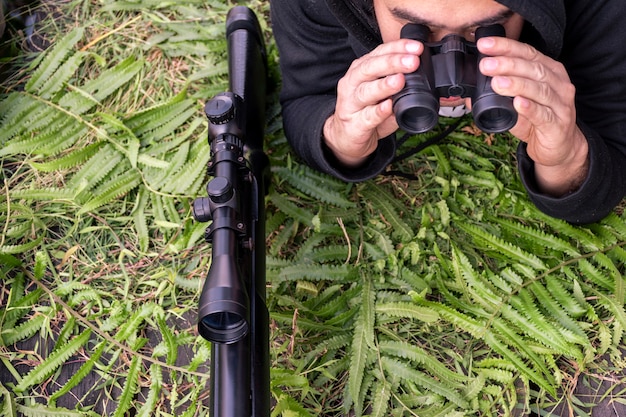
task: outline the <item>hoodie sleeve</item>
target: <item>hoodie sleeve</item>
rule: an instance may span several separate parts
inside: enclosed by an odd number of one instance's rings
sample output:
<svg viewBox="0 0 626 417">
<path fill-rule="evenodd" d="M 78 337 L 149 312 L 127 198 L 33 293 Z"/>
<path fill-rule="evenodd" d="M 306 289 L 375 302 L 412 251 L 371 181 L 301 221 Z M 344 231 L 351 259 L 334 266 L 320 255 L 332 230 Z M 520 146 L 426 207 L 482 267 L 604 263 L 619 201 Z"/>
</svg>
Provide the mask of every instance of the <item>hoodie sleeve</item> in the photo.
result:
<svg viewBox="0 0 626 417">
<path fill-rule="evenodd" d="M 534 177 L 534 164 L 526 152 L 525 143 L 518 148 L 518 160 L 521 177 L 533 202 L 545 213 L 575 224 L 586 224 L 601 220 L 620 202 L 626 193 L 626 47 L 626 31 L 623 26 L 626 21 L 626 8 L 621 0 L 579 0 L 566 2 L 567 12 L 567 22 L 562 53 L 559 59 L 565 66 L 572 82 L 576 88 L 576 104 L 578 124 L 585 135 L 589 145 L 589 169 L 587 178 L 578 190 L 559 199 L 539 193 Z"/>
<path fill-rule="evenodd" d="M 284 129 L 288 140 L 295 152 L 308 164 L 314 168 L 344 180 L 353 182 L 366 180 L 377 175 L 385 169 L 395 154 L 395 137 L 389 137 L 379 141 L 378 149 L 366 162 L 357 168 L 347 168 L 342 166 L 324 144 L 322 132 L 324 123 L 334 112 L 336 101 L 336 87 L 339 80 L 357 57 L 351 45 L 351 39 L 346 31 L 339 23 L 323 1 L 305 0 L 271 0 L 270 5 L 272 26 L 279 53 L 282 84 L 280 97 Z"/>
</svg>

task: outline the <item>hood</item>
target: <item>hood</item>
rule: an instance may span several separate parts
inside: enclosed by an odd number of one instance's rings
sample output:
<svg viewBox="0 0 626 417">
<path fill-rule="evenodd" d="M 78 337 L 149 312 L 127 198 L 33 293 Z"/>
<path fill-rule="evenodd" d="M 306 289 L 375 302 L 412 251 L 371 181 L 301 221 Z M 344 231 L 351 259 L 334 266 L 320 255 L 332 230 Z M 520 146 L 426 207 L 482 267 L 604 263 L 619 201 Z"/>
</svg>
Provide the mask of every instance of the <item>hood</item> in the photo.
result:
<svg viewBox="0 0 626 417">
<path fill-rule="evenodd" d="M 549 56 L 557 57 L 561 51 L 566 20 L 564 0 L 495 0 L 524 17 L 527 23 L 521 40 L 530 44 Z M 350 34 L 370 50 L 379 45 L 382 41 L 374 13 L 372 0 L 326 0 L 328 7 Z"/>
</svg>

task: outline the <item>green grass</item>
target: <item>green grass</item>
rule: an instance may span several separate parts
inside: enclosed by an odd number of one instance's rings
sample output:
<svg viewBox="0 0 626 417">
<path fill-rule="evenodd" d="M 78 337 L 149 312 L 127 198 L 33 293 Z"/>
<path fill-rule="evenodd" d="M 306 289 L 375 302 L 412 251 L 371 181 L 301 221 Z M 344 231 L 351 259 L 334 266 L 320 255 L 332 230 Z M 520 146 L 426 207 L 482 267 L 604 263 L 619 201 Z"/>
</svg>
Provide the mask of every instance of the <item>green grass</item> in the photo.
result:
<svg viewBox="0 0 626 417">
<path fill-rule="evenodd" d="M 603 399 L 623 403 L 621 347 L 626 327 L 624 271 L 626 228 L 621 210 L 597 224 L 576 228 L 542 214 L 529 202 L 517 176 L 514 157 L 515 140 L 504 135 L 485 137 L 476 134 L 469 120 L 447 140 L 394 167 L 418 175 L 415 181 L 385 175 L 362 184 L 346 184 L 303 166 L 285 142 L 277 100 L 278 58 L 267 21 L 268 2 L 247 2 L 260 16 L 269 51 L 272 79 L 266 143 L 274 174 L 267 202 L 268 302 L 270 313 L 273 415 L 488 416 L 564 408 L 578 415 L 590 415 L 593 401 L 577 394 L 576 383 L 597 389 L 597 382 L 611 379 Z M 63 18 L 43 23 L 41 32 L 53 45 L 44 53 L 21 52 L 4 63 L 13 70 L 0 89 L 0 360 L 5 372 L 0 385 L 0 416 L 105 415 L 188 416 L 207 415 L 209 344 L 198 335 L 195 326 L 199 290 L 210 263 L 210 247 L 202 240 L 204 225 L 192 221 L 190 203 L 203 192 L 208 149 L 202 106 L 207 99 L 227 88 L 224 29 L 227 2 L 76 1 L 62 4 Z M 407 146 L 425 139 L 417 136 Z"/>
</svg>

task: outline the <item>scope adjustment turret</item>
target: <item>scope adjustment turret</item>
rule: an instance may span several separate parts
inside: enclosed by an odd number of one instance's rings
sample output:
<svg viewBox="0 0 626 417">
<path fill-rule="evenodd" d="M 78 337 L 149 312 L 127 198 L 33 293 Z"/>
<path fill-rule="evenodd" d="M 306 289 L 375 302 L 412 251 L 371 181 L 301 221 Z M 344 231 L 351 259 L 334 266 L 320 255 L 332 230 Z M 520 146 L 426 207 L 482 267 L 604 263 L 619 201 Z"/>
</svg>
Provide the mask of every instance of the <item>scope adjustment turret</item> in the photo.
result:
<svg viewBox="0 0 626 417">
<path fill-rule="evenodd" d="M 209 121 L 214 124 L 224 124 L 233 120 L 235 116 L 235 104 L 232 95 L 228 93 L 222 93 L 217 95 L 206 103 L 205 108 L 205 113 Z"/>
</svg>

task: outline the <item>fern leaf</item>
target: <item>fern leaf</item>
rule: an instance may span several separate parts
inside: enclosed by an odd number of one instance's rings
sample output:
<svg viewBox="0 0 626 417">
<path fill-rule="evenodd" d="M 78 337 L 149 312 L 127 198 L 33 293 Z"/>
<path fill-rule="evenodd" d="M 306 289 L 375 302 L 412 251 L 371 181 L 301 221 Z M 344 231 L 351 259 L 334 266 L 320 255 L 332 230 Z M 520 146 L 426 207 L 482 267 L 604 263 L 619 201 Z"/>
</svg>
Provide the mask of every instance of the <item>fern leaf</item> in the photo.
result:
<svg viewBox="0 0 626 417">
<path fill-rule="evenodd" d="M 456 405 L 464 409 L 469 408 L 469 404 L 460 392 L 444 384 L 422 372 L 414 369 L 409 365 L 388 357 L 383 356 L 381 359 L 381 364 L 388 374 L 393 376 L 398 377 L 416 384 L 429 391 L 440 395 Z"/>
<path fill-rule="evenodd" d="M 39 110 L 39 103 L 30 97 L 19 92 L 14 92 L 5 97 L 1 103 L 2 107 L 2 112 L 0 112 L 0 125 L 3 127 L 0 130 L 0 149 L 8 141 L 15 136 L 20 134 L 25 129 L 24 122 L 30 119 L 32 114 Z"/>
<path fill-rule="evenodd" d="M 139 112 L 134 113 L 131 117 L 125 120 L 125 125 L 134 132 L 137 137 L 141 137 L 151 131 L 164 125 L 178 116 L 188 111 L 191 107 L 195 106 L 195 101 L 188 99 L 184 99 L 184 91 L 170 100 Z M 164 152 L 170 149 L 159 149 L 158 153 Z M 158 145 L 155 145 L 156 149 L 158 149 Z"/>
<path fill-rule="evenodd" d="M 372 411 L 370 414 L 371 417 L 382 417 L 386 416 L 389 406 L 389 401 L 391 397 L 392 392 L 390 391 L 392 390 L 390 385 L 384 381 L 378 381 L 375 385 L 373 390 Z"/>
<path fill-rule="evenodd" d="M 491 234 L 477 226 L 459 222 L 455 225 L 472 236 L 479 244 L 484 245 L 504 255 L 508 259 L 514 260 L 540 271 L 547 269 L 547 266 L 536 256 L 527 252 L 515 245 L 505 241 L 498 237 Z"/>
<path fill-rule="evenodd" d="M 484 341 L 495 351 L 511 362 L 516 368 L 520 372 L 532 381 L 545 390 L 552 396 L 556 395 L 555 381 L 547 371 L 542 374 L 538 373 L 527 365 L 520 357 L 509 349 L 492 334 L 487 334 Z"/>
<path fill-rule="evenodd" d="M 145 209 L 149 198 L 146 189 L 142 187 L 139 192 L 136 205 L 132 212 L 135 229 L 137 233 L 137 238 L 139 242 L 139 247 L 142 252 L 146 252 L 149 245 L 149 232 L 147 224 Z"/>
<path fill-rule="evenodd" d="M 381 341 L 379 345 L 380 352 L 389 355 L 408 360 L 420 365 L 428 371 L 432 375 L 437 376 L 440 380 L 445 381 L 451 385 L 461 383 L 461 384 L 469 382 L 471 378 L 461 373 L 453 372 L 445 365 L 439 361 L 431 354 L 418 346 L 402 341 Z"/>
<path fill-rule="evenodd" d="M 17 411 L 19 412 L 18 416 L 29 417 L 84 417 L 85 413 L 83 412 L 73 411 L 66 408 L 59 407 L 55 407 L 45 406 L 40 404 L 31 406 L 23 405 L 17 405 Z"/>
<path fill-rule="evenodd" d="M 161 333 L 164 342 L 167 349 L 167 358 L 166 362 L 168 365 L 172 365 L 176 362 L 178 351 L 178 345 L 174 334 L 163 318 L 164 317 L 160 317 L 156 320 Z"/>
<path fill-rule="evenodd" d="M 79 384 L 87 377 L 102 355 L 107 345 L 106 341 L 101 343 L 90 351 L 89 358 L 71 377 L 65 384 L 51 395 L 49 400 L 53 405 L 57 399 L 66 394 L 73 388 Z"/>
<path fill-rule="evenodd" d="M 0 156 L 22 153 L 27 154 L 36 153 L 44 155 L 53 155 L 69 147 L 86 134 L 87 128 L 84 124 L 78 123 L 64 114 L 54 111 L 39 115 L 47 125 L 38 130 L 35 125 L 31 124 L 25 132 L 22 132 L 21 137 L 16 137 L 9 141 L 5 147 L 0 150 Z"/>
<path fill-rule="evenodd" d="M 102 101 L 133 78 L 143 68 L 143 61 L 138 61 L 134 57 L 130 56 L 111 68 L 104 71 L 96 78 L 88 81 L 79 88 L 81 89 L 76 88 L 70 93 L 63 96 L 59 101 L 59 105 L 78 115 L 85 113 L 98 103 Z"/>
<path fill-rule="evenodd" d="M 72 168 L 77 166 L 89 159 L 97 152 L 104 143 L 105 142 L 98 142 L 79 148 L 64 156 L 55 160 L 44 162 L 30 162 L 30 165 L 35 169 L 42 172 L 50 172 Z"/>
<path fill-rule="evenodd" d="M 562 220 L 549 216 L 542 212 L 534 205 L 529 202 L 524 202 L 524 208 L 530 212 L 530 216 L 543 222 L 550 226 L 557 234 L 566 236 L 575 241 L 583 245 L 587 250 L 595 252 L 600 250 L 604 246 L 601 240 L 595 236 L 588 230 L 584 228 L 574 226 Z"/>
<path fill-rule="evenodd" d="M 157 364 L 152 364 L 150 368 L 150 372 L 151 380 L 149 391 L 147 396 L 141 407 L 137 412 L 137 417 L 149 417 L 154 416 L 154 411 L 157 405 L 161 391 L 162 387 L 162 380 L 161 367 Z"/>
<path fill-rule="evenodd" d="M 275 192 L 272 192 L 269 197 L 270 201 L 280 210 L 288 216 L 296 220 L 301 223 L 311 226 L 313 225 L 313 219 L 314 215 L 306 210 L 297 206 L 297 205 L 282 195 Z"/>
<path fill-rule="evenodd" d="M 408 242 L 414 235 L 412 228 L 401 218 L 394 206 L 395 197 L 394 198 L 380 187 L 374 186 L 368 183 L 368 186 L 362 190 L 363 198 L 372 204 L 373 209 L 379 212 L 386 222 L 390 223 L 392 227 L 391 233 L 399 238 L 401 242 Z"/>
<path fill-rule="evenodd" d="M 376 313 L 383 314 L 394 317 L 411 319 L 421 321 L 427 323 L 435 323 L 439 318 L 437 312 L 429 308 L 420 306 L 407 302 L 391 302 L 387 303 L 380 303 L 376 305 Z"/>
<path fill-rule="evenodd" d="M 49 355 L 44 361 L 30 371 L 18 384 L 14 389 L 18 392 L 22 392 L 32 386 L 40 383 L 54 373 L 56 369 L 63 365 L 66 361 L 82 347 L 86 345 L 89 340 L 91 334 L 91 330 L 86 330 L 70 341 L 61 349 L 56 350 Z"/>
<path fill-rule="evenodd" d="M 365 323 L 365 317 L 361 314 L 356 321 L 350 354 L 350 364 L 348 382 L 348 391 L 351 398 L 355 401 L 360 398 L 362 388 L 362 384 L 370 351 L 368 347 L 368 340 L 371 333 L 371 329 L 367 329 Z"/>
<path fill-rule="evenodd" d="M 117 406 L 113 414 L 113 417 L 124 417 L 126 413 L 131 407 L 133 399 L 137 391 L 140 368 L 142 364 L 141 360 L 139 356 L 133 356 L 126 376 L 126 380 L 120 396 L 117 400 Z"/>
<path fill-rule="evenodd" d="M 165 138 L 169 136 L 173 136 L 177 130 L 179 128 L 193 117 L 197 115 L 198 110 L 193 102 L 189 103 L 192 107 L 183 110 L 179 113 L 170 118 L 164 120 L 160 120 L 158 126 L 151 126 L 153 129 L 142 134 L 142 140 L 146 141 L 149 143 L 157 143 Z"/>
<path fill-rule="evenodd" d="M 589 348 L 591 344 L 584 331 L 575 320 L 571 318 L 568 314 L 552 296 L 546 287 L 535 281 L 530 284 L 528 288 L 534 293 L 536 299 L 546 311 L 548 317 L 556 319 L 559 323 L 574 335 L 569 341 Z M 563 336 L 567 336 L 566 332 Z"/>
<path fill-rule="evenodd" d="M 272 171 L 278 178 L 286 180 L 290 184 L 303 193 L 318 200 L 340 207 L 347 208 L 355 207 L 354 203 L 345 198 L 345 196 L 328 186 L 329 178 L 323 177 L 321 181 L 318 175 L 310 175 L 311 168 L 298 166 L 296 171 L 287 167 L 273 167 Z"/>
<path fill-rule="evenodd" d="M 55 201 L 65 200 L 72 201 L 76 194 L 71 190 L 56 188 L 45 188 L 43 189 L 24 189 L 12 191 L 9 194 L 14 198 L 29 200 L 36 200 L 40 201 L 49 200 L 57 200 Z"/>
<path fill-rule="evenodd" d="M 283 268 L 280 272 L 278 277 L 278 281 L 296 281 L 304 279 L 309 279 L 317 281 L 325 280 L 335 282 L 346 282 L 353 278 L 354 273 L 354 269 L 344 265 L 340 266 L 319 265 L 305 264 L 301 264 Z"/>
<path fill-rule="evenodd" d="M 127 173 L 113 179 L 106 184 L 103 192 L 99 193 L 93 198 L 84 204 L 82 208 L 79 210 L 78 214 L 83 214 L 94 210 L 127 193 L 141 183 L 141 176 L 137 171 L 133 170 Z"/>
<path fill-rule="evenodd" d="M 45 57 L 32 74 L 25 87 L 26 91 L 35 94 L 40 93 L 52 77 L 55 72 L 61 65 L 77 43 L 83 38 L 84 28 L 79 26 L 69 32 L 61 39 L 55 42 L 53 46 L 45 55 Z"/>
<path fill-rule="evenodd" d="M 195 155 L 193 159 L 184 164 L 176 175 L 170 177 L 169 179 L 162 188 L 163 192 L 183 194 L 188 191 L 191 186 L 196 180 L 199 177 L 205 178 L 204 177 L 206 170 L 207 164 L 211 157 L 210 147 L 201 142 L 201 146 L 194 147 L 194 153 Z"/>
<path fill-rule="evenodd" d="M 316 248 L 307 255 L 309 259 L 313 262 L 317 262 L 321 263 L 337 261 L 346 261 L 350 253 L 350 249 L 348 245 L 328 245 L 320 248 Z"/>
<path fill-rule="evenodd" d="M 40 330 L 48 318 L 46 315 L 38 314 L 18 326 L 14 328 L 7 328 L 5 323 L 3 323 L 3 328 L 0 334 L 0 339 L 3 346 L 10 346 L 20 341 L 28 339 Z"/>
<path fill-rule="evenodd" d="M 38 237 L 31 241 L 23 244 L 7 245 L 0 245 L 0 254 L 17 254 L 26 252 L 31 250 L 39 246 L 43 240 L 43 236 L 39 235 Z"/>
<path fill-rule="evenodd" d="M 183 171 L 187 162 L 191 146 L 189 142 L 185 142 L 180 144 L 175 154 L 168 157 L 169 161 L 168 166 L 164 169 L 146 169 L 144 170 L 147 181 L 156 189 L 161 189 L 173 175 L 182 171 Z"/>
<path fill-rule="evenodd" d="M 580 270 L 585 278 L 593 283 L 598 286 L 613 293 L 615 289 L 614 285 L 614 281 L 610 278 L 608 274 L 603 271 L 599 269 L 586 259 L 582 259 L 578 263 Z"/>
<path fill-rule="evenodd" d="M 554 251 L 566 253 L 573 257 L 577 257 L 581 255 L 576 248 L 564 240 L 554 235 L 547 234 L 541 230 L 529 227 L 519 222 L 515 222 L 499 218 L 494 219 L 498 224 L 521 238 L 539 246 L 554 250 Z"/>
<path fill-rule="evenodd" d="M 149 317 L 153 314 L 156 305 L 152 303 L 143 304 L 140 309 L 134 312 L 132 316 L 128 319 L 115 335 L 115 339 L 121 342 L 126 340 L 137 332 L 142 323 Z"/>
<path fill-rule="evenodd" d="M 381 258 L 385 256 L 388 256 L 395 252 L 395 247 L 393 243 L 387 234 L 380 231 L 374 228 L 370 227 L 365 227 L 364 229 L 366 234 L 372 238 L 374 244 L 374 248 L 378 251 L 383 253 L 385 255 L 380 257 L 374 256 L 372 257 L 375 259 Z"/>
<path fill-rule="evenodd" d="M 111 146 L 113 145 L 106 144 L 99 149 L 68 182 L 66 188 L 76 190 L 88 190 L 97 186 L 101 180 L 107 176 L 123 159 L 122 154 Z"/>
</svg>

